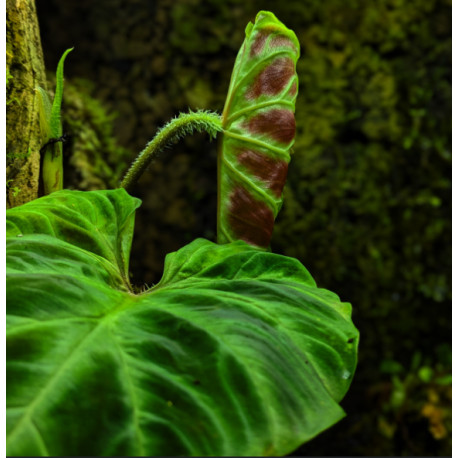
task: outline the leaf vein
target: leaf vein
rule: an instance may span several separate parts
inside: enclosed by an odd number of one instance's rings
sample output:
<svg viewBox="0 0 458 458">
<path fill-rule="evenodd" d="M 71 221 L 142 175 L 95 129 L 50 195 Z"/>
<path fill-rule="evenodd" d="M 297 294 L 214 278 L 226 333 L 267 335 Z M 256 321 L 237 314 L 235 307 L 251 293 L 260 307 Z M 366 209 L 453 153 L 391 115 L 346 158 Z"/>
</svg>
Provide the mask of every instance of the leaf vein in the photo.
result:
<svg viewBox="0 0 458 458">
<path fill-rule="evenodd" d="M 262 200 L 266 200 L 273 211 L 275 211 L 276 207 L 277 207 L 276 203 L 272 197 L 265 192 L 262 188 L 258 186 L 238 170 L 226 159 L 225 155 L 223 155 L 222 160 L 227 167 L 240 179 L 260 196 Z"/>
<path fill-rule="evenodd" d="M 251 111 L 255 111 L 259 109 L 264 108 L 268 106 L 280 104 L 280 105 L 284 105 L 288 107 L 294 112 L 295 105 L 291 102 L 287 100 L 284 100 L 280 98 L 277 98 L 272 100 L 256 104 L 251 105 L 232 114 L 228 117 L 225 124 L 227 126 L 244 114 Z"/>
<path fill-rule="evenodd" d="M 234 133 L 229 130 L 223 130 L 224 135 L 226 135 L 232 138 L 242 141 L 260 146 L 275 152 L 282 156 L 287 160 L 289 160 L 289 154 L 282 149 L 269 144 L 261 140 L 260 140 Z M 290 148 L 286 148 L 287 151 Z"/>
<path fill-rule="evenodd" d="M 75 358 L 85 343 L 87 343 L 89 337 L 93 335 L 96 330 L 100 328 L 100 323 L 99 323 L 91 329 L 88 333 L 84 335 L 78 343 L 72 350 L 69 356 L 51 377 L 34 399 L 28 406 L 24 414 L 6 438 L 6 443 L 8 444 L 18 432 L 24 423 L 31 418 L 33 410 L 37 407 L 46 395 L 50 388 Z"/>
<path fill-rule="evenodd" d="M 133 384 L 131 375 L 126 361 L 124 355 L 123 351 L 122 346 L 117 340 L 116 335 L 113 328 L 113 324 L 111 322 L 110 331 L 117 350 L 120 356 L 120 360 L 122 368 L 126 378 L 128 387 L 129 394 L 132 401 L 133 420 L 138 442 L 138 456 L 146 456 L 147 454 L 144 448 L 143 439 L 143 435 L 139 425 L 138 416 L 139 404 L 138 399 L 135 393 L 135 388 Z"/>
<path fill-rule="evenodd" d="M 38 427 L 36 423 L 33 419 L 30 419 L 30 423 L 33 429 L 35 430 L 36 434 L 38 440 L 37 441 L 41 452 L 43 456 L 50 456 L 50 454 L 47 447 L 43 436 Z"/>
</svg>

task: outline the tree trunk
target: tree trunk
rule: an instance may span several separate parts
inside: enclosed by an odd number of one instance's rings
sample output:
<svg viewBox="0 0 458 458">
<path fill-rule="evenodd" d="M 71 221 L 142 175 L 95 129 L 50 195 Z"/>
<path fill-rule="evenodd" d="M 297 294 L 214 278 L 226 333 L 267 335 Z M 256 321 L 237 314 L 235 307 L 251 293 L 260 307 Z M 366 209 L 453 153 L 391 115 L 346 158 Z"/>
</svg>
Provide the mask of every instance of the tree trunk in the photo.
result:
<svg viewBox="0 0 458 458">
<path fill-rule="evenodd" d="M 39 150 L 41 146 L 36 87 L 40 86 L 46 89 L 46 81 L 44 63 L 35 4 L 35 0 L 7 0 L 7 13 L 6 17 L 7 33 L 6 61 L 7 67 L 7 105 L 6 128 L 7 133 L 6 150 L 7 208 L 12 207 L 25 203 L 38 197 L 40 158 Z"/>
</svg>

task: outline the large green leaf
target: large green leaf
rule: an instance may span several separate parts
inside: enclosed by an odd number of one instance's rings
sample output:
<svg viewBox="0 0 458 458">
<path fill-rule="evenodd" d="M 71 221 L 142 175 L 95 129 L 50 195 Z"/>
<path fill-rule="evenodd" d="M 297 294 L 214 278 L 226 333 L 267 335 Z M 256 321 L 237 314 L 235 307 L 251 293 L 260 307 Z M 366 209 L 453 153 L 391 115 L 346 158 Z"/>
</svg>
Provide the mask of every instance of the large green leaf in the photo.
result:
<svg viewBox="0 0 458 458">
<path fill-rule="evenodd" d="M 167 257 L 164 276 L 158 285 L 140 294 L 133 294 L 128 278 L 128 261 L 136 207 L 140 202 L 121 190 L 92 192 L 60 191 L 7 212 L 7 455 L 279 455 L 287 453 L 342 418 L 344 414 L 338 403 L 348 389 L 355 367 L 358 333 L 350 319 L 350 304 L 341 303 L 336 295 L 317 287 L 307 270 L 296 260 L 259 250 L 241 241 L 219 246 L 201 238 Z"/>
</svg>

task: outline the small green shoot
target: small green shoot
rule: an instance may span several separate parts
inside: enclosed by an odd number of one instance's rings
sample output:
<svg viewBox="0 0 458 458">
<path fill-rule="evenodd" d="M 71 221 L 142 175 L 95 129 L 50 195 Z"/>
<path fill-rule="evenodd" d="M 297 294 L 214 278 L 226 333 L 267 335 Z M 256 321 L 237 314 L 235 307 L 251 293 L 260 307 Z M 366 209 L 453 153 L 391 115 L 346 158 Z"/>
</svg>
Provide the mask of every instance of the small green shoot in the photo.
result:
<svg viewBox="0 0 458 458">
<path fill-rule="evenodd" d="M 55 94 L 52 105 L 48 94 L 43 88 L 39 87 L 37 89 L 39 104 L 39 110 L 40 126 L 43 144 L 44 154 L 42 166 L 42 176 L 45 195 L 63 189 L 63 172 L 62 149 L 62 129 L 60 113 L 63 93 L 63 76 L 64 62 L 67 55 L 74 48 L 70 48 L 65 51 L 58 64 L 56 74 L 56 87 Z"/>
</svg>

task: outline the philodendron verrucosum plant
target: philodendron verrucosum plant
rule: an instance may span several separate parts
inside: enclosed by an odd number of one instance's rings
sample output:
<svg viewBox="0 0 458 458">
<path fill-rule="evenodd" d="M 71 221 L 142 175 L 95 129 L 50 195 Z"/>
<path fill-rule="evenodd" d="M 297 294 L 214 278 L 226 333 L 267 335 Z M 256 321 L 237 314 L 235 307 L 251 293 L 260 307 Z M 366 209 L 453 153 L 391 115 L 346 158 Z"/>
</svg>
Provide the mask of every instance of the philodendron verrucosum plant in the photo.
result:
<svg viewBox="0 0 458 458">
<path fill-rule="evenodd" d="M 245 39 L 236 61 L 222 117 L 210 112 L 184 113 L 163 128 L 139 156 L 117 190 L 85 192 L 62 190 L 7 211 L 7 455 L 24 455 L 166 455 L 285 455 L 345 416 L 339 404 L 348 389 L 356 366 L 358 333 L 351 321 L 351 306 L 329 291 L 319 289 L 306 269 L 297 260 L 271 253 L 268 248 L 275 218 L 279 210 L 295 131 L 294 104 L 297 93 L 296 62 L 300 51 L 296 36 L 270 13 L 260 11 L 254 23 L 247 26 Z M 218 244 L 200 238 L 166 257 L 163 277 L 158 284 L 138 295 L 133 292 L 128 271 L 135 212 L 141 202 L 126 192 L 162 148 L 192 130 L 222 135 L 218 157 Z"/>
</svg>

